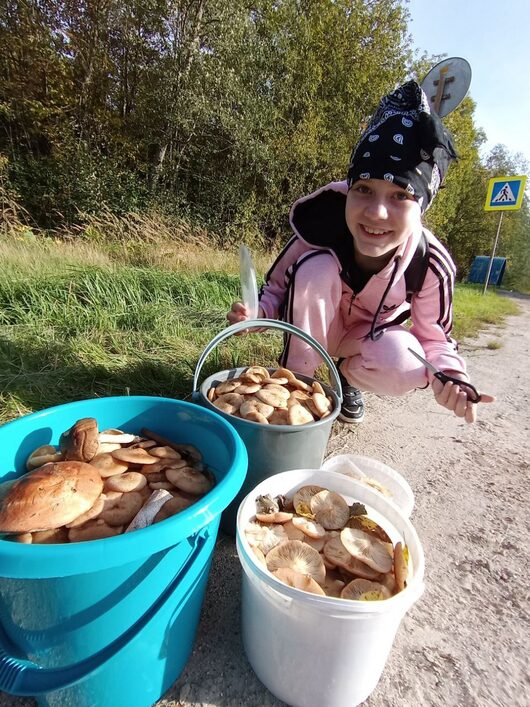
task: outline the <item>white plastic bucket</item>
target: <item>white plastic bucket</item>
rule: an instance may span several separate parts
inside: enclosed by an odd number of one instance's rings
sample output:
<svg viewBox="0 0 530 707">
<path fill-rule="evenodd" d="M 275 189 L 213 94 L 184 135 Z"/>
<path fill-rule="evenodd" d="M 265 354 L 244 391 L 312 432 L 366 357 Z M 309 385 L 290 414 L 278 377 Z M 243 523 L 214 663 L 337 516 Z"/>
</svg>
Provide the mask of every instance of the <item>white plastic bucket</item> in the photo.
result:
<svg viewBox="0 0 530 707">
<path fill-rule="evenodd" d="M 242 591 L 242 624 L 243 644 L 248 659 L 257 676 L 273 695 L 293 707 L 352 707 L 364 701 L 376 687 L 385 666 L 396 632 L 405 613 L 423 593 L 424 554 L 416 532 L 408 519 L 398 506 L 370 488 L 344 475 L 329 471 L 304 469 L 284 472 L 273 476 L 260 483 L 240 504 L 237 521 L 237 550 L 243 568 Z M 245 537 L 244 529 L 255 512 L 255 498 L 263 493 L 291 495 L 300 487 L 309 484 L 319 485 L 342 494 L 348 502 L 359 501 L 365 504 L 370 516 L 386 530 L 394 543 L 402 539 L 408 546 L 413 567 L 406 589 L 384 601 L 351 601 L 315 595 L 288 586 L 279 581 L 260 564 Z"/>
<path fill-rule="evenodd" d="M 340 454 L 328 458 L 322 465 L 323 469 L 340 473 L 355 479 L 360 480 L 358 472 L 367 477 L 373 479 L 383 485 L 390 494 L 390 499 L 403 511 L 408 519 L 411 515 L 414 505 L 414 494 L 406 479 L 397 471 L 376 459 L 364 456 L 349 454 Z"/>
</svg>

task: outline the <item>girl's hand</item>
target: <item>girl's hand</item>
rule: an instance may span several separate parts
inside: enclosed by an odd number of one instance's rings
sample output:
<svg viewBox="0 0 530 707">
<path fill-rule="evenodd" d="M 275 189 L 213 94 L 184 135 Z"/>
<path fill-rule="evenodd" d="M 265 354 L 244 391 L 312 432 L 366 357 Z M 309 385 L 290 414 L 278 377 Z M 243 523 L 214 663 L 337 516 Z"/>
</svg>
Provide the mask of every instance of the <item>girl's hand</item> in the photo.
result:
<svg viewBox="0 0 530 707">
<path fill-rule="evenodd" d="M 226 318 L 231 325 L 248 320 L 249 318 L 249 314 L 245 305 L 241 301 L 237 301 L 232 304 L 231 310 L 227 313 Z M 258 318 L 265 318 L 265 314 L 263 309 L 259 306 Z M 261 328 L 252 328 L 251 331 L 255 332 L 264 331 Z M 236 335 L 248 333 L 249 330 L 244 330 Z"/>
<path fill-rule="evenodd" d="M 432 382 L 432 387 L 435 398 L 438 404 L 453 412 L 458 417 L 463 417 L 467 423 L 472 423 L 476 421 L 477 415 L 477 404 L 469 401 L 465 392 L 457 384 L 450 382 L 443 384 L 436 377 Z M 494 396 L 485 393 L 481 393 L 481 403 L 490 403 L 495 400 Z M 458 377 L 460 375 L 451 372 L 451 376 Z"/>
</svg>

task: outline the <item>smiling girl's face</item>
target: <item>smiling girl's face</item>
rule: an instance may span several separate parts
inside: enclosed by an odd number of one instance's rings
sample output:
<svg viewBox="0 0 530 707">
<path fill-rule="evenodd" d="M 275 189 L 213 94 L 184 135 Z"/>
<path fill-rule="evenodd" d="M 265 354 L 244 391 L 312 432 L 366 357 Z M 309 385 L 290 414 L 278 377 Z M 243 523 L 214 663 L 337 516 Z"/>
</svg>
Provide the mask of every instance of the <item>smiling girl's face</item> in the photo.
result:
<svg viewBox="0 0 530 707">
<path fill-rule="evenodd" d="M 390 257 L 397 247 L 407 240 L 414 230 L 421 226 L 421 209 L 415 198 L 402 188 L 384 180 L 370 179 L 355 181 L 347 193 L 345 216 L 348 227 L 353 237 L 356 254 L 369 258 L 381 258 L 386 255 Z"/>
</svg>

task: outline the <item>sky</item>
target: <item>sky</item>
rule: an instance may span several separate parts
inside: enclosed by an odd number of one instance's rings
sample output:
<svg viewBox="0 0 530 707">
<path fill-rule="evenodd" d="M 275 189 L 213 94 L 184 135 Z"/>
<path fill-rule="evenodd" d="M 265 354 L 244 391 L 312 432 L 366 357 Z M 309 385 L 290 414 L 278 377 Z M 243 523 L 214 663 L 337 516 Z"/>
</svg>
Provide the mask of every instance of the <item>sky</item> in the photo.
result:
<svg viewBox="0 0 530 707">
<path fill-rule="evenodd" d="M 410 15 L 409 28 L 415 48 L 430 54 L 444 54 L 448 57 L 461 57 L 467 60 L 472 70 L 471 84 L 468 93 L 476 103 L 475 114 L 475 124 L 484 130 L 488 139 L 481 152 L 484 156 L 497 143 L 503 143 L 511 154 L 521 152 L 530 166 L 530 74 L 527 69 L 529 56 L 528 39 L 530 31 L 530 0 L 418 0 L 409 0 L 408 7 Z"/>
</svg>

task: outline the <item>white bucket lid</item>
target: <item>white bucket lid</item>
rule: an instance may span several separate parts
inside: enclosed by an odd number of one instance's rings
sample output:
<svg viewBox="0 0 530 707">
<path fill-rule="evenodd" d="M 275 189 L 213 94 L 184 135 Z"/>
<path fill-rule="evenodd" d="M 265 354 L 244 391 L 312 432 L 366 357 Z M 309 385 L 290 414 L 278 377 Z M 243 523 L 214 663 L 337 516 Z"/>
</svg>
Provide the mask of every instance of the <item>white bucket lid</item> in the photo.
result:
<svg viewBox="0 0 530 707">
<path fill-rule="evenodd" d="M 421 595 L 424 589 L 423 578 L 425 565 L 423 549 L 417 534 L 410 521 L 401 508 L 377 491 L 345 475 L 322 469 L 297 469 L 274 475 L 263 481 L 248 494 L 239 506 L 237 521 L 237 550 L 244 569 L 249 569 L 271 588 L 292 599 L 311 603 L 315 609 L 328 613 L 332 611 L 336 613 L 385 613 L 389 611 L 406 611 Z M 407 545 L 412 563 L 412 572 L 406 588 L 392 597 L 383 601 L 369 602 L 339 599 L 313 594 L 288 586 L 276 578 L 260 563 L 247 540 L 244 530 L 256 512 L 255 499 L 260 495 L 291 495 L 301 487 L 307 485 L 319 485 L 343 495 L 348 503 L 361 502 L 367 507 L 368 515 L 386 531 L 394 544 L 399 541 Z"/>
<path fill-rule="evenodd" d="M 375 459 L 364 456 L 349 454 L 340 454 L 328 458 L 322 465 L 323 469 L 343 474 L 363 483 L 363 476 L 378 482 L 389 491 L 391 499 L 403 512 L 409 519 L 414 506 L 414 493 L 406 480 L 398 471 Z"/>
</svg>

